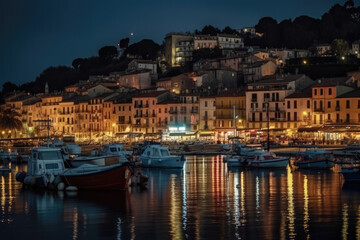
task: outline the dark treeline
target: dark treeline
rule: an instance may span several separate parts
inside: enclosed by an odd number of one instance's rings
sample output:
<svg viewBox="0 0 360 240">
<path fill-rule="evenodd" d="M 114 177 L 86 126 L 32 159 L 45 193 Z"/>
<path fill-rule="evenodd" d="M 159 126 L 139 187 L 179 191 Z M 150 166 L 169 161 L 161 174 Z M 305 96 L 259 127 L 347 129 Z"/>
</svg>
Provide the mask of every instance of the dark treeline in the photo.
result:
<svg viewBox="0 0 360 240">
<path fill-rule="evenodd" d="M 289 19 L 284 20 L 278 23 L 275 19 L 268 17 L 261 18 L 255 28 L 260 35 L 252 36 L 248 34 L 242 34 L 230 27 L 226 27 L 222 30 L 216 27 L 209 25 L 204 26 L 202 30 L 195 30 L 193 34 L 202 34 L 215 36 L 220 33 L 223 34 L 235 34 L 244 36 L 245 45 L 256 45 L 262 47 L 310 49 L 315 45 L 321 43 L 331 43 L 335 39 L 343 39 L 350 44 L 354 41 L 360 39 L 360 6 L 355 7 L 353 0 L 347 0 L 343 6 L 338 4 L 334 6 L 319 19 L 315 19 L 308 16 L 299 16 L 293 20 Z M 18 86 L 10 82 L 3 84 L 3 94 L 16 90 L 20 90 L 33 93 L 43 92 L 46 82 L 48 83 L 50 92 L 64 90 L 64 87 L 76 83 L 80 80 L 87 80 L 90 75 L 106 75 L 112 72 L 125 70 L 132 58 L 138 58 L 152 60 L 156 60 L 159 51 L 164 47 L 148 39 L 129 45 L 129 38 L 124 38 L 119 41 L 118 45 L 123 54 L 120 58 L 117 46 L 105 46 L 98 50 L 98 56 L 94 56 L 86 58 L 77 58 L 72 61 L 72 67 L 66 66 L 52 66 L 44 70 L 33 82 L 29 82 Z M 197 60 L 202 58 L 211 57 L 215 58 L 221 56 L 221 51 L 217 48 L 213 49 L 204 49 L 194 52 L 194 59 Z M 168 74 L 172 73 L 171 68 Z"/>
<path fill-rule="evenodd" d="M 356 7 L 354 5 L 354 1 L 349 0 L 342 6 L 338 4 L 334 6 L 326 13 L 322 15 L 321 19 L 317 19 L 307 16 L 299 16 L 293 20 L 289 19 L 284 20 L 278 23 L 276 20 L 270 17 L 265 17 L 259 20 L 258 24 L 255 27 L 257 32 L 258 32 L 264 35 L 259 39 L 255 39 L 255 44 L 264 47 L 287 48 L 296 48 L 307 49 L 316 44 L 325 43 L 330 43 L 335 39 L 343 39 L 347 41 L 351 44 L 354 41 L 360 39 L 360 6 Z"/>
</svg>

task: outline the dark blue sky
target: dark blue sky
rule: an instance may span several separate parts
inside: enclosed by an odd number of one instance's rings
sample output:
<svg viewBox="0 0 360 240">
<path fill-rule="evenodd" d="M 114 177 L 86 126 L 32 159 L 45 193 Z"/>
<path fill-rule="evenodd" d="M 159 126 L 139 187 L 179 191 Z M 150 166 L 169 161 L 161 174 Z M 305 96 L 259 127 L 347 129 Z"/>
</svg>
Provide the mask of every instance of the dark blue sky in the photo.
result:
<svg viewBox="0 0 360 240">
<path fill-rule="evenodd" d="M 98 49 L 106 45 L 116 45 L 121 38 L 128 37 L 132 31 L 131 44 L 145 38 L 153 39 L 157 43 L 161 44 L 166 33 L 191 31 L 200 29 L 208 23 L 221 29 L 227 26 L 237 29 L 247 26 L 254 26 L 261 17 L 270 16 L 279 21 L 303 15 L 319 18 L 336 3 L 344 4 L 345 0 L 259 0 L 255 1 L 243 0 L 168 0 L 152 1 L 138 0 L 132 1 L 112 0 L 0 0 L 0 53 L 0 89 L 3 83 L 9 81 L 18 85 L 32 81 L 47 67 L 63 65 L 71 66 L 72 60 L 78 57 L 88 57 L 97 55 Z"/>
</svg>

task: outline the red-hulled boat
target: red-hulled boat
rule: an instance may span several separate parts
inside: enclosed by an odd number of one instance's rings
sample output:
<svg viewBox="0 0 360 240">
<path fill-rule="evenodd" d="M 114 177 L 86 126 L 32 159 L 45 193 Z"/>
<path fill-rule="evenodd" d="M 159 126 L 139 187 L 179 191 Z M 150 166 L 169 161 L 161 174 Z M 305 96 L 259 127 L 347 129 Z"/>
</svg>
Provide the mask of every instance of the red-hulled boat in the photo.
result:
<svg viewBox="0 0 360 240">
<path fill-rule="evenodd" d="M 94 190 L 125 190 L 129 187 L 131 176 L 131 170 L 127 164 L 119 164 L 107 166 L 98 166 L 87 164 L 80 166 L 81 167 L 66 170 L 60 175 L 62 180 L 66 186 L 75 186 L 79 189 Z"/>
</svg>

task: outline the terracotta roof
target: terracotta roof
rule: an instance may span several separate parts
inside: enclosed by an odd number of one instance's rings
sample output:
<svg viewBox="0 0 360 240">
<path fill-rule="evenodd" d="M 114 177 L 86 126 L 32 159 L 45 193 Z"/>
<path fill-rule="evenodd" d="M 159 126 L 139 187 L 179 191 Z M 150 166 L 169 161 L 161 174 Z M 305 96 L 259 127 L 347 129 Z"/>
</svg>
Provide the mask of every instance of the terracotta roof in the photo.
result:
<svg viewBox="0 0 360 240">
<path fill-rule="evenodd" d="M 162 91 L 156 91 L 145 93 L 135 96 L 133 97 L 136 98 L 142 98 L 157 97 L 167 92 L 169 92 L 168 90 L 164 90 Z"/>
<path fill-rule="evenodd" d="M 217 97 L 232 97 L 245 96 L 245 90 L 239 89 L 230 89 L 223 91 L 219 93 L 219 94 L 215 96 Z"/>
<path fill-rule="evenodd" d="M 300 92 L 296 92 L 286 97 L 287 99 L 290 98 L 311 98 L 312 96 L 312 89 L 313 88 L 309 87 Z"/>
<path fill-rule="evenodd" d="M 360 98 L 360 89 L 356 89 L 356 90 L 351 91 L 343 94 L 337 97 L 340 98 Z"/>
</svg>

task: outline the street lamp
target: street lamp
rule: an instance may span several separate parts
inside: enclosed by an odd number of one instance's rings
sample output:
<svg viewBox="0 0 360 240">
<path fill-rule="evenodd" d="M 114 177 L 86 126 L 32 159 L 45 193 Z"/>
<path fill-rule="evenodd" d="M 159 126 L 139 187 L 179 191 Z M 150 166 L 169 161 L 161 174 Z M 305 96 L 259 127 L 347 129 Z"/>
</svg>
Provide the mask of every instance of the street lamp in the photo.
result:
<svg viewBox="0 0 360 240">
<path fill-rule="evenodd" d="M 115 134 L 115 130 L 116 124 L 115 123 L 112 124 L 113 130 L 112 134 L 113 138 L 113 143 L 114 141 Z"/>
</svg>

